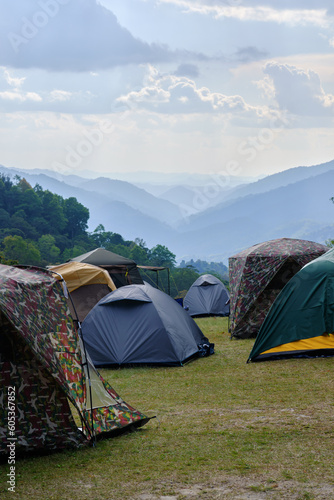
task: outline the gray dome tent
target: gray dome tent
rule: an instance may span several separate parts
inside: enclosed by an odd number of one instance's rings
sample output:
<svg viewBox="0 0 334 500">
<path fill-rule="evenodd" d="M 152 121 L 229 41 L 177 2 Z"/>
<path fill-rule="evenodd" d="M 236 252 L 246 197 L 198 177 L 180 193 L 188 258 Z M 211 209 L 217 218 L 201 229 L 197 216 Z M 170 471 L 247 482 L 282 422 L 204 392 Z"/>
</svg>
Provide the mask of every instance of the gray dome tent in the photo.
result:
<svg viewBox="0 0 334 500">
<path fill-rule="evenodd" d="M 192 318 L 170 296 L 146 283 L 142 285 L 127 285 L 112 292 L 100 300 L 86 317 L 82 325 L 82 331 L 86 347 L 95 366 L 114 366 L 143 364 L 152 365 L 180 365 L 194 357 L 203 356 L 213 353 L 213 347 Z"/>
<path fill-rule="evenodd" d="M 189 289 L 184 299 L 183 304 L 191 316 L 229 316 L 229 292 L 221 281 L 213 275 L 206 274 L 199 277 L 192 285 Z"/>
</svg>

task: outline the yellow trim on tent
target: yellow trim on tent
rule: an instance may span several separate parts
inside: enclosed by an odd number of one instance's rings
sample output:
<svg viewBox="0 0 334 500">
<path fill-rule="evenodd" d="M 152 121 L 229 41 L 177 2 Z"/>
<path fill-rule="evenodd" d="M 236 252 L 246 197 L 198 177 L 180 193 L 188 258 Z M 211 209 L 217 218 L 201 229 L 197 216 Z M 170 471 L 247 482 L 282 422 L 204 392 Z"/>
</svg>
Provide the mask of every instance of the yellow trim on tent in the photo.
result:
<svg viewBox="0 0 334 500">
<path fill-rule="evenodd" d="M 107 284 L 112 292 L 116 287 L 108 272 L 104 269 L 90 264 L 73 261 L 70 262 L 50 267 L 49 270 L 60 274 L 65 281 L 68 289 L 70 293 L 82 286 L 97 284 Z M 61 278 L 56 275 L 59 280 Z"/>
<path fill-rule="evenodd" d="M 260 356 L 261 355 L 272 353 L 284 352 L 299 351 L 315 350 L 326 349 L 334 349 L 334 334 L 330 333 L 330 334 L 325 333 L 320 336 L 315 337 L 306 339 L 302 339 L 297 341 L 292 342 L 283 344 L 271 349 L 261 352 Z"/>
</svg>

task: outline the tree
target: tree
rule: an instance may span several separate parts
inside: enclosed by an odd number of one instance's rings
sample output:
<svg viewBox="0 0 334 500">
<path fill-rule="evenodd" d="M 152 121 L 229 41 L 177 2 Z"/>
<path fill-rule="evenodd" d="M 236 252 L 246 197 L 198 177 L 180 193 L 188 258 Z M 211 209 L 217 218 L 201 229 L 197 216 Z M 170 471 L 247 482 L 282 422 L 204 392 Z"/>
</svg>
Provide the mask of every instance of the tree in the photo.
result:
<svg viewBox="0 0 334 500">
<path fill-rule="evenodd" d="M 9 228 L 10 224 L 10 215 L 5 209 L 1 208 L 0 209 L 0 228 Z M 1 193 L 0 195 L 1 197 Z"/>
<path fill-rule="evenodd" d="M 42 208 L 42 203 L 40 198 L 36 192 L 32 188 L 23 178 L 17 187 L 17 189 L 20 193 L 20 202 L 16 209 L 17 210 L 23 210 L 27 218 L 36 217 L 40 215 Z"/>
<path fill-rule="evenodd" d="M 56 263 L 58 259 L 60 254 L 60 250 L 55 244 L 55 239 L 51 234 L 47 234 L 42 236 L 38 239 L 38 246 L 41 256 L 41 257 L 46 264 L 52 264 Z"/>
<path fill-rule="evenodd" d="M 15 235 L 5 237 L 3 242 L 4 254 L 5 259 L 10 260 L 16 260 L 22 265 L 39 265 L 41 260 L 41 256 L 39 251 L 37 247 L 31 242 L 22 238 L 23 237 Z"/>
<path fill-rule="evenodd" d="M 18 261 L 17 260 L 13 260 L 9 259 L 9 260 L 4 257 L 3 253 L 0 252 L 0 264 L 7 265 L 11 266 L 18 265 Z"/>
<path fill-rule="evenodd" d="M 67 220 L 67 233 L 69 237 L 73 240 L 77 236 L 81 235 L 85 233 L 88 227 L 89 214 L 89 210 L 80 203 L 73 196 L 63 201 L 64 214 Z"/>
<path fill-rule="evenodd" d="M 24 237 L 29 239 L 33 239 L 34 240 L 38 238 L 39 234 L 38 230 L 32 225 L 27 221 L 27 218 L 25 213 L 24 210 L 20 209 L 20 210 L 16 212 L 11 216 L 10 221 L 10 226 L 14 229 L 19 229 L 24 233 Z"/>
<path fill-rule="evenodd" d="M 62 254 L 62 261 L 64 262 L 82 254 L 86 253 L 86 249 L 85 248 L 78 245 L 76 245 L 72 248 L 65 249 L 63 253 Z"/>
<path fill-rule="evenodd" d="M 124 245 L 120 244 L 116 245 L 108 245 L 106 249 L 117 254 L 122 256 L 126 258 L 130 258 L 130 248 Z"/>
<path fill-rule="evenodd" d="M 90 237 L 93 241 L 96 247 L 103 248 L 105 247 L 105 227 L 101 224 L 99 224 L 93 232 L 93 233 L 90 234 Z"/>
<path fill-rule="evenodd" d="M 186 293 L 194 282 L 200 276 L 198 272 L 190 266 L 188 267 L 174 268 L 171 273 L 171 296 L 176 297 L 184 297 Z"/>
<path fill-rule="evenodd" d="M 117 233 L 114 233 L 109 231 L 105 231 L 105 227 L 100 223 L 95 230 L 89 236 L 95 247 L 99 247 L 107 249 L 113 252 L 112 247 L 115 245 L 125 245 L 125 242 L 122 236 Z"/>
<path fill-rule="evenodd" d="M 150 263 L 155 266 L 169 267 L 171 268 L 175 266 L 176 262 L 176 255 L 171 252 L 166 246 L 158 244 L 155 247 L 151 249 L 150 254 Z"/>
<path fill-rule="evenodd" d="M 138 265 L 148 265 L 149 263 L 148 253 L 148 249 L 143 248 L 140 246 L 135 244 L 131 249 L 128 257 L 135 261 Z"/>
<path fill-rule="evenodd" d="M 122 245 L 126 246 L 126 242 L 123 238 L 119 233 L 113 233 L 113 232 L 109 234 L 111 235 L 110 238 L 109 245 Z"/>
<path fill-rule="evenodd" d="M 63 199 L 59 196 L 54 194 L 47 190 L 41 192 L 40 195 L 42 198 L 42 212 L 41 216 L 47 221 L 48 225 L 48 232 L 51 234 L 59 234 L 63 233 L 66 228 L 67 222 L 63 209 L 62 205 Z"/>
</svg>

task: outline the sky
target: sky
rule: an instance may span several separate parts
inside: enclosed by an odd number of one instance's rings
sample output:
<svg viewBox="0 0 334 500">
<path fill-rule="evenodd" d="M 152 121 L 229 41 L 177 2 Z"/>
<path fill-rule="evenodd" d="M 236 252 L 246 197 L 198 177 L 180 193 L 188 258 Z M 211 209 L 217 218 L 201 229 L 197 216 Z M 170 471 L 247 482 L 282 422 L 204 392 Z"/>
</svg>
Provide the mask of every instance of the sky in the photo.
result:
<svg viewBox="0 0 334 500">
<path fill-rule="evenodd" d="M 0 4 L 0 164 L 8 167 L 30 169 L 51 169 L 63 174 L 77 174 L 88 171 L 115 177 L 140 171 L 172 173 L 259 176 L 269 175 L 292 167 L 319 164 L 334 159 L 334 8 L 331 0 L 67 0 L 17 0 Z"/>
</svg>

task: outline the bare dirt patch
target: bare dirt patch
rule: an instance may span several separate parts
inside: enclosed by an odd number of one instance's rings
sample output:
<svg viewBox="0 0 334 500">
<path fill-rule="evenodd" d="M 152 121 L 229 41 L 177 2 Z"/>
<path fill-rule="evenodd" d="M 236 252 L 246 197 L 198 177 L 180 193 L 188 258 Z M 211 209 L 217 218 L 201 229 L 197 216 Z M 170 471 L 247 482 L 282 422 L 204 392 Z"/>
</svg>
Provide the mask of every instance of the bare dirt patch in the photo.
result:
<svg viewBox="0 0 334 500">
<path fill-rule="evenodd" d="M 307 483 L 303 484 L 290 480 L 275 481 L 262 478 L 228 477 L 214 480 L 211 484 L 200 483 L 189 485 L 184 485 L 171 481 L 162 482 L 158 485 L 154 485 L 154 492 L 150 491 L 140 493 L 135 500 L 191 500 L 195 499 L 206 500 L 292 500 L 329 500 L 334 499 L 334 484 L 315 484 Z"/>
</svg>

